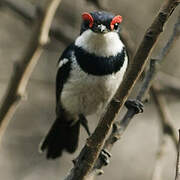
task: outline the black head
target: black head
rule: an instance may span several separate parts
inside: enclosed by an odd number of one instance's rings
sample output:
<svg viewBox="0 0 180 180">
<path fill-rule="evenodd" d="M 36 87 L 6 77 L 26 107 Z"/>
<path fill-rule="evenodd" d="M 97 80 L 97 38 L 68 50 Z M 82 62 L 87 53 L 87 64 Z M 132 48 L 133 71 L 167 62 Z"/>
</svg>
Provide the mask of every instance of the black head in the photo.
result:
<svg viewBox="0 0 180 180">
<path fill-rule="evenodd" d="M 83 21 L 81 29 L 81 33 L 88 29 L 90 29 L 95 32 L 98 33 L 106 33 L 112 31 L 118 31 L 119 29 L 119 25 L 122 21 L 122 17 L 119 15 L 115 16 L 110 13 L 103 11 L 94 11 L 96 12 L 92 12 L 88 13 L 86 12 L 82 14 Z"/>
</svg>

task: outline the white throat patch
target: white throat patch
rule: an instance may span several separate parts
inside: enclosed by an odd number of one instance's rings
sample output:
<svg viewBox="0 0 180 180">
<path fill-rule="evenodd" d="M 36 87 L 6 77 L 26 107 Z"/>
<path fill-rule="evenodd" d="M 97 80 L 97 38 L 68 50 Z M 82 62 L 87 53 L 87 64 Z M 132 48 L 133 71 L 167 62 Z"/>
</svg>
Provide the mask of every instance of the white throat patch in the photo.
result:
<svg viewBox="0 0 180 180">
<path fill-rule="evenodd" d="M 111 56 L 115 56 L 122 51 L 122 49 L 124 46 L 122 42 L 119 37 L 119 35 L 115 32 L 110 32 L 103 34 L 94 33 L 92 30 L 89 29 L 85 31 L 76 39 L 75 44 L 77 46 L 82 48 L 88 52 L 91 53 L 93 53 L 98 56 L 108 57 Z"/>
</svg>

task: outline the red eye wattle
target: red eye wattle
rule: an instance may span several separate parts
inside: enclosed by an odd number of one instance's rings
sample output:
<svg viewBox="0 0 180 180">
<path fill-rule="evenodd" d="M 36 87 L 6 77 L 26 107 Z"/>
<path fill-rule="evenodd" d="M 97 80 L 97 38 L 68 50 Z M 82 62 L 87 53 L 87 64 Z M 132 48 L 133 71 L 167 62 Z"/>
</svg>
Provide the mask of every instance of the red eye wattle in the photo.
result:
<svg viewBox="0 0 180 180">
<path fill-rule="evenodd" d="M 82 14 L 83 21 L 84 20 L 89 22 L 89 27 L 91 28 L 93 26 L 94 20 L 92 16 L 90 15 L 92 14 L 90 14 L 86 12 Z"/>
<path fill-rule="evenodd" d="M 110 27 L 112 31 L 114 28 L 114 24 L 118 23 L 119 25 L 122 21 L 122 16 L 118 15 L 114 17 L 111 22 Z"/>
</svg>

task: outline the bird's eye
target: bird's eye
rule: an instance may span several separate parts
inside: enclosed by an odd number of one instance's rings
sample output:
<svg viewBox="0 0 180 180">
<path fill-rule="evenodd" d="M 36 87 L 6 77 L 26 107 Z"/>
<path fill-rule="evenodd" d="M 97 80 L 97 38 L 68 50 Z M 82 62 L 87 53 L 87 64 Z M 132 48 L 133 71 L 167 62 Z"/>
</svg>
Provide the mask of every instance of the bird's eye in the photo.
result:
<svg viewBox="0 0 180 180">
<path fill-rule="evenodd" d="M 114 30 L 117 30 L 119 26 L 119 23 L 115 23 L 114 26 Z"/>
<path fill-rule="evenodd" d="M 118 15 L 114 17 L 111 22 L 110 26 L 111 30 L 115 30 L 113 29 L 117 30 L 119 25 L 122 21 L 122 16 Z"/>
</svg>

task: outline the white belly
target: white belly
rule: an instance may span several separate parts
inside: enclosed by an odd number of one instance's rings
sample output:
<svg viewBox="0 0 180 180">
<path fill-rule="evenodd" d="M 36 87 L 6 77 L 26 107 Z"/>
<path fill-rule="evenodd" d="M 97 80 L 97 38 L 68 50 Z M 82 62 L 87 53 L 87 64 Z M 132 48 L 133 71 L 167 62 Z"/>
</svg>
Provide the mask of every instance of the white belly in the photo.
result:
<svg viewBox="0 0 180 180">
<path fill-rule="evenodd" d="M 88 115 L 99 112 L 100 111 L 104 108 L 115 93 L 121 82 L 125 71 L 127 66 L 127 59 L 126 59 L 123 66 L 120 71 L 115 74 L 102 76 L 98 76 L 90 75 L 82 71 L 76 63 L 76 62 L 73 63 L 73 67 L 71 71 L 70 76 L 64 86 L 61 95 L 61 102 L 65 110 L 73 116 L 76 116 L 80 114 Z"/>
</svg>

